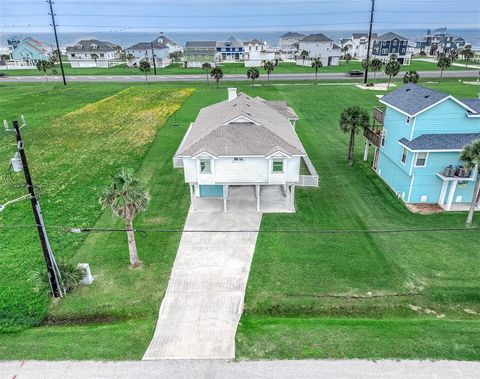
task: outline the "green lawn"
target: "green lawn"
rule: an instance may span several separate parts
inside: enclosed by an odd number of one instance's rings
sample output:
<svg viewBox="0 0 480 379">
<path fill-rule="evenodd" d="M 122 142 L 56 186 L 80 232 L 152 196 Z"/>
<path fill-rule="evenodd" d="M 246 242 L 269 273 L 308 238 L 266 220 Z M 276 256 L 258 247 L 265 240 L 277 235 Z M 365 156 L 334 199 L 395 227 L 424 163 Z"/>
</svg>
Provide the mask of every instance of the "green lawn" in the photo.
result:
<svg viewBox="0 0 480 379">
<path fill-rule="evenodd" d="M 129 68 L 124 64 L 108 68 L 71 68 L 68 64 L 64 66 L 66 75 L 77 76 L 116 75 L 145 75 L 137 68 Z M 200 68 L 185 68 L 178 64 L 172 64 L 164 68 L 157 69 L 157 75 L 180 75 L 205 74 L 204 70 Z M 320 67 L 319 72 L 324 73 L 337 73 L 348 72 L 352 70 L 362 70 L 360 62 L 355 60 L 348 63 L 348 64 L 343 61 L 337 66 Z M 298 66 L 294 63 L 286 62 L 280 62 L 279 66 L 273 72 L 277 74 L 292 73 L 312 73 L 315 71 L 310 67 Z M 435 63 L 422 61 L 412 60 L 410 65 L 401 67 L 401 71 L 415 70 L 418 71 L 426 71 L 439 70 Z M 247 69 L 243 63 L 222 63 L 221 66 L 225 74 L 246 74 Z M 44 74 L 36 70 L 20 70 L 0 70 L 10 76 L 35 76 Z M 464 67 L 452 66 L 447 70 L 464 70 Z M 264 69 L 259 67 L 261 77 L 266 76 Z M 57 64 L 57 75 L 61 74 L 60 68 Z M 153 67 L 149 74 L 153 76 Z"/>
<path fill-rule="evenodd" d="M 248 283 L 245 310 L 237 336 L 238 358 L 312 358 L 321 357 L 473 359 L 480 358 L 480 317 L 466 312 L 466 308 L 480 313 L 479 232 L 376 234 L 260 233 Z M 221 83 L 218 89 L 204 84 L 100 84 L 74 83 L 65 88 L 58 84 L 1 85 L 0 111 L 7 119 L 24 112 L 29 123 L 24 132 L 34 180 L 42 186 L 42 204 L 47 225 L 75 225 L 122 226 L 107 213 L 100 213 L 96 199 L 112 172 L 124 164 L 137 170 L 153 194 L 150 208 L 136 220 L 136 227 L 182 228 L 190 200 L 181 170 L 173 170 L 171 158 L 188 126 L 202 106 L 225 99 L 228 83 Z M 78 288 L 65 299 L 49 304 L 43 292 L 31 290 L 39 285 L 28 280 L 31 270 L 44 269 L 35 229 L 1 229 L 0 303 L 5 333 L 0 334 L 0 359 L 140 359 L 149 342 L 180 237 L 177 233 L 148 233 L 138 236 L 139 255 L 145 266 L 140 270 L 129 270 L 125 233 L 94 233 L 79 235 L 51 228 L 49 236 L 58 259 L 90 263 L 95 280 L 91 286 Z M 348 85 L 277 84 L 251 87 L 246 83 L 235 83 L 240 90 L 269 99 L 286 99 L 299 115 L 297 130 L 320 176 L 320 188 L 298 189 L 296 195 L 297 214 L 265 215 L 262 224 L 263 232 L 287 228 L 294 230 L 414 228 L 464 226 L 465 215 L 452 213 L 423 216 L 411 214 L 361 159 L 363 145 L 358 137 L 356 166 L 349 167 L 346 161 L 347 137 L 338 131 L 337 120 L 341 109 L 354 103 L 369 108 L 378 104 L 375 91 L 364 91 Z M 0 214 L 0 225 L 31 224 L 32 218 L 28 204 L 19 203 Z M 478 88 L 453 81 L 427 84 L 461 97 L 475 97 Z M 0 162 L 12 157 L 12 135 L 0 131 Z M 13 193 L 0 181 L 0 203 Z M 181 104 L 176 116 L 179 126 L 174 128 L 171 113 Z M 107 154 L 99 153 L 101 144 L 106 144 Z"/>
</svg>

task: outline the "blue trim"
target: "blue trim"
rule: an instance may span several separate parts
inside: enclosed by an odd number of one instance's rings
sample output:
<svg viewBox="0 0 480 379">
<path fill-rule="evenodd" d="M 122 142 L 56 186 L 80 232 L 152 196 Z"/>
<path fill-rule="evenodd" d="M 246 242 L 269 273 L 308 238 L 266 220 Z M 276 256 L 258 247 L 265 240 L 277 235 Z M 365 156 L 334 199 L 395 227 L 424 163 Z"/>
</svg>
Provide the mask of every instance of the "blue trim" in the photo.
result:
<svg viewBox="0 0 480 379">
<path fill-rule="evenodd" d="M 200 192 L 200 197 L 223 197 L 223 186 L 221 185 L 201 185 L 199 186 Z"/>
</svg>

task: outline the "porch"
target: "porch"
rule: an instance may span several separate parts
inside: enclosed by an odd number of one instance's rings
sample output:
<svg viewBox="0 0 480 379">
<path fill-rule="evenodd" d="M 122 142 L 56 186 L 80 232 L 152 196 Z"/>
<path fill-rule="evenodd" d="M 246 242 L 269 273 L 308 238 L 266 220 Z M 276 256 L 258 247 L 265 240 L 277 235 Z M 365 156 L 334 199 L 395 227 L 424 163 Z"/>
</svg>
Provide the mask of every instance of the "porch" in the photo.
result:
<svg viewBox="0 0 480 379">
<path fill-rule="evenodd" d="M 441 172 L 437 173 L 437 175 L 443 182 L 439 198 L 438 205 L 446 211 L 468 211 L 470 206 L 470 201 L 464 202 L 463 196 L 456 196 L 457 187 L 473 182 L 476 178 L 475 174 L 471 175 L 471 173 L 459 168 L 455 169 L 450 173 L 449 171 L 450 167 L 448 167 Z M 480 203 L 477 203 L 475 210 L 480 210 Z"/>
<path fill-rule="evenodd" d="M 199 212 L 221 212 L 228 211 L 244 213 L 252 212 L 273 213 L 288 213 L 295 212 L 294 201 L 295 185 L 287 185 L 286 188 L 280 185 L 224 185 L 223 196 L 205 197 L 197 196 L 192 184 L 191 187 L 191 202 L 190 211 Z"/>
</svg>

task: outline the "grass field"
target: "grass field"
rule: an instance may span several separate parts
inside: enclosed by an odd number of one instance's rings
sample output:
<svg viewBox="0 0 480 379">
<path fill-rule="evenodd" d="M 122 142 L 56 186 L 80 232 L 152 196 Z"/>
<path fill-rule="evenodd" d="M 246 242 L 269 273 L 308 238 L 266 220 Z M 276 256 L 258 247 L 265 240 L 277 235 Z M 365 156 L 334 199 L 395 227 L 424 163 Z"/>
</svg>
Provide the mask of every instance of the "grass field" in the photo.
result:
<svg viewBox="0 0 480 379">
<path fill-rule="evenodd" d="M 109 68 L 71 68 L 68 64 L 64 66 L 66 75 L 76 76 L 115 75 L 145 75 L 137 68 L 130 68 L 123 64 Z M 205 71 L 199 68 L 185 68 L 178 64 L 174 64 L 157 70 L 157 75 L 178 75 L 205 74 Z M 319 73 L 337 73 L 348 72 L 352 70 L 362 70 L 360 61 L 353 60 L 347 64 L 343 60 L 339 66 L 327 66 L 319 69 Z M 285 62 L 281 62 L 278 67 L 273 72 L 277 74 L 292 73 L 312 73 L 315 71 L 310 67 L 298 66 L 294 63 Z M 439 70 L 435 63 L 422 61 L 412 60 L 410 65 L 401 67 L 401 71 L 415 70 L 418 71 L 432 71 Z M 246 74 L 247 69 L 243 63 L 223 63 L 221 66 L 225 74 Z M 29 70 L 0 70 L 10 76 L 35 76 L 44 74 L 36 70 L 27 69 Z M 452 66 L 447 70 L 462 70 L 469 69 L 464 67 Z M 259 68 L 261 77 L 267 76 L 263 68 Z M 57 64 L 57 75 L 61 74 L 60 68 Z M 153 76 L 153 67 L 149 74 Z"/>
<path fill-rule="evenodd" d="M 349 234 L 287 233 L 260 233 L 248 284 L 245 312 L 237 336 L 237 358 L 317 358 L 321 357 L 475 359 L 480 357 L 480 317 L 464 310 L 480 311 L 479 234 L 466 232 L 379 234 L 370 232 Z M 110 173 L 122 164 L 136 168 L 152 193 L 152 205 L 136 222 L 136 226 L 181 228 L 189 205 L 188 188 L 184 185 L 182 171 L 172 169 L 171 158 L 188 126 L 200 108 L 226 98 L 227 82 L 216 89 L 203 84 L 161 85 L 135 85 L 127 91 L 125 84 L 75 84 L 63 88 L 59 85 L 1 85 L 0 111 L 7 119 L 24 112 L 30 122 L 24 132 L 35 181 L 42 184 L 43 194 L 41 200 L 47 225 L 79 225 L 120 226 L 108 213 L 100 214 L 96 200 Z M 44 268 L 34 230 L 1 229 L 3 262 L 0 272 L 0 294 L 4 321 L 10 320 L 10 332 L 0 334 L 0 359 L 140 359 L 149 342 L 179 240 L 180 235 L 147 233 L 138 237 L 139 253 L 144 265 L 140 271 L 129 270 L 126 237 L 123 233 L 92 233 L 87 236 L 70 234 L 51 228 L 50 235 L 57 256 L 75 262 L 90 262 L 95 280 L 91 286 L 79 288 L 62 301 L 49 304 L 43 294 L 31 291 L 32 283 L 25 279 L 31 270 Z M 239 90 L 268 99 L 286 99 L 301 117 L 296 129 L 320 175 L 320 188 L 296 190 L 297 214 L 264 215 L 262 231 L 288 228 L 293 230 L 418 228 L 433 227 L 463 227 L 466 215 L 453 213 L 424 216 L 410 214 L 361 159 L 361 137 L 357 146 L 357 162 L 353 168 L 346 165 L 347 137 L 339 132 L 337 124 L 339 112 L 346 106 L 356 103 L 368 109 L 378 104 L 375 91 L 363 91 L 348 85 L 278 84 L 252 87 L 237 83 Z M 0 215 L 0 225 L 29 224 L 32 216 L 27 204 L 16 204 Z M 462 97 L 475 97 L 478 88 L 453 81 L 428 84 Z M 124 126 L 122 139 L 115 135 L 108 154 L 98 154 L 97 145 L 112 139 L 109 132 L 111 123 Z M 11 135 L 0 132 L 0 161 L 6 162 L 12 153 Z M 147 118 L 161 108 L 152 125 L 127 122 L 140 115 Z M 13 327 L 40 323 L 45 315 L 43 326 L 17 331 Z M 133 130 L 140 133 L 141 140 L 151 141 L 136 147 Z M 167 116 L 182 104 L 176 115 L 178 127 Z M 60 154 L 57 145 L 68 147 L 69 154 Z M 106 167 L 106 162 L 119 156 L 113 167 Z M 144 136 L 143 125 L 154 127 Z M 73 133 L 85 126 L 88 134 Z M 97 135 L 90 128 L 95 125 L 100 129 Z M 65 135 L 59 140 L 55 134 Z"/>
</svg>

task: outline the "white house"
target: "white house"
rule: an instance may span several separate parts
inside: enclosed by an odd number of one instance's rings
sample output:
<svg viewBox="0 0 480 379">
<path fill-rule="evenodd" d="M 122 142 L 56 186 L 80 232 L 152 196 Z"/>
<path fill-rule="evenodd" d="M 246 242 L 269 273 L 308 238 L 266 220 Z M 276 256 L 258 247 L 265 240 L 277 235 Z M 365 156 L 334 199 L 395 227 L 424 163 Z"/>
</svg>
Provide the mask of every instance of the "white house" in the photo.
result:
<svg viewBox="0 0 480 379">
<path fill-rule="evenodd" d="M 298 41 L 305 37 L 305 35 L 300 33 L 292 32 L 288 32 L 280 36 L 279 43 L 279 51 L 281 58 L 285 60 L 294 59 L 298 51 Z"/>
<path fill-rule="evenodd" d="M 341 39 L 341 48 L 347 47 L 348 48 L 347 52 L 353 57 L 361 60 L 366 58 L 367 56 L 368 37 L 368 33 L 353 33 L 351 38 L 347 39 Z M 372 49 L 373 44 L 373 40 L 377 37 L 377 33 L 372 33 L 372 39 L 370 49 Z"/>
<path fill-rule="evenodd" d="M 254 203 L 256 211 L 265 211 L 264 207 L 276 197 L 280 203 L 287 205 L 283 211 L 294 212 L 294 195 L 296 186 L 318 186 L 318 177 L 308 158 L 304 148 L 295 131 L 295 123 L 299 116 L 284 101 L 268 101 L 242 93 L 237 95 L 236 88 L 228 88 L 228 99 L 201 109 L 195 121 L 191 124 L 174 157 L 174 167 L 183 167 L 185 180 L 189 184 L 193 211 L 197 210 L 196 203 L 209 198 L 222 200 L 224 212 L 228 209 L 229 203 L 236 204 L 241 201 Z M 300 175 L 300 167 L 308 167 L 309 175 Z M 243 190 L 248 196 L 240 199 L 235 196 Z"/>
<path fill-rule="evenodd" d="M 274 61 L 277 57 L 277 53 L 275 49 L 269 49 L 266 43 L 257 39 L 253 40 L 244 42 L 244 57 L 245 67 L 262 67 L 266 61 Z"/>
<path fill-rule="evenodd" d="M 324 66 L 335 66 L 339 64 L 340 58 L 342 55 L 341 47 L 334 43 L 332 39 L 321 33 L 311 34 L 298 41 L 298 50 L 299 54 L 304 50 L 308 52 L 308 59 L 305 59 L 297 57 L 296 61 L 297 65 L 311 66 L 311 59 L 315 58 L 319 58 Z"/>
<path fill-rule="evenodd" d="M 101 41 L 94 39 L 82 40 L 78 42 L 73 46 L 66 48 L 67 58 L 70 63 L 72 68 L 81 68 L 94 67 L 107 68 L 115 65 L 119 63 L 120 55 L 120 48 L 112 43 L 104 41 Z"/>
<path fill-rule="evenodd" d="M 127 60 L 127 66 L 132 67 L 137 67 L 141 61 L 147 60 L 153 68 L 154 62 L 156 68 L 162 68 L 168 66 L 171 62 L 170 53 L 181 50 L 181 47 L 177 45 L 174 41 L 170 39 L 162 34 L 151 42 L 141 42 L 127 48 L 125 51 L 126 56 L 131 56 L 131 58 Z M 155 63 L 153 60 L 153 55 L 155 58 Z"/>
</svg>

